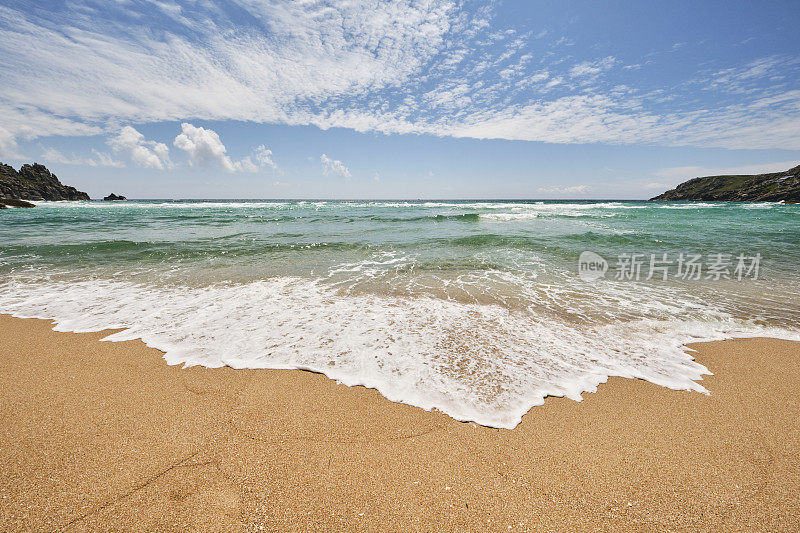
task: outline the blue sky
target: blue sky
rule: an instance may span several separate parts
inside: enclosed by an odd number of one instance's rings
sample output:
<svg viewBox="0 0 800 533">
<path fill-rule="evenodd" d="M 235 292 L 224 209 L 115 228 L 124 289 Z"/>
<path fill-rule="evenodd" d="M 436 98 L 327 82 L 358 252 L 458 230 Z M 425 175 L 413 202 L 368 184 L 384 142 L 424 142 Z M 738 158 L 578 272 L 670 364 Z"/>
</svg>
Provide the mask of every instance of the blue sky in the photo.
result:
<svg viewBox="0 0 800 533">
<path fill-rule="evenodd" d="M 112 191 L 140 198 L 646 198 L 698 174 L 783 170 L 800 162 L 800 12 L 797 2 L 623 2 L 406 0 L 402 1 L 294 2 L 258 0 L 176 2 L 120 0 L 116 1 L 3 2 L 0 18 L 0 160 L 17 165 L 34 160 L 48 165 L 64 181 L 99 197 Z"/>
</svg>

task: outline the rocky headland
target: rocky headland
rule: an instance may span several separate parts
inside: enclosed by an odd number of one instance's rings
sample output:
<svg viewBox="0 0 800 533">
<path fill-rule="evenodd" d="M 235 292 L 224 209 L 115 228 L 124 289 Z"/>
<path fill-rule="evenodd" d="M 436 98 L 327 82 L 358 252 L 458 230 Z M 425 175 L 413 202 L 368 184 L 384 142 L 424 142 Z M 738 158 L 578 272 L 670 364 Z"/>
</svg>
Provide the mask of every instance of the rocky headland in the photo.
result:
<svg viewBox="0 0 800 533">
<path fill-rule="evenodd" d="M 64 185 L 60 182 L 56 175 L 51 173 L 45 166 L 37 163 L 23 165 L 18 171 L 9 165 L 0 163 L 0 205 L 14 207 L 33 207 L 33 204 L 23 201 L 39 201 L 46 200 L 50 201 L 67 200 L 90 200 L 89 195 L 70 186 Z"/>
<path fill-rule="evenodd" d="M 651 199 L 653 201 L 763 201 L 793 203 L 800 203 L 800 165 L 786 171 L 753 175 L 726 175 L 699 177 L 689 180 L 666 192 Z"/>
</svg>

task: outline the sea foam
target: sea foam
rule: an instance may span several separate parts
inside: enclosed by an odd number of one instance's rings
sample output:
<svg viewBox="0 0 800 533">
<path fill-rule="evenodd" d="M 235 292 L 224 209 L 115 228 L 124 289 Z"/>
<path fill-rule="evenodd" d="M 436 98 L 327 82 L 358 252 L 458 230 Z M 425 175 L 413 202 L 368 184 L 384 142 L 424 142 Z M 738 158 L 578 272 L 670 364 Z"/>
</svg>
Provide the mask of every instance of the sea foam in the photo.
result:
<svg viewBox="0 0 800 533">
<path fill-rule="evenodd" d="M 685 343 L 748 336 L 769 336 L 800 340 L 798 333 L 775 328 L 750 326 L 721 315 L 703 320 L 635 319 L 602 325 L 572 324 L 529 310 L 513 311 L 498 305 L 478 305 L 431 297 L 396 297 L 372 294 L 348 295 L 313 280 L 289 276 L 239 284 L 227 283 L 198 288 L 149 286 L 122 281 L 98 280 L 67 283 L 43 282 L 32 285 L 11 281 L 0 284 L 0 312 L 22 317 L 54 319 L 57 331 L 90 332 L 113 328 L 124 329 L 105 338 L 108 342 L 137 339 L 165 352 L 166 363 L 193 366 L 274 369 L 304 369 L 320 372 L 344 384 L 375 388 L 388 399 L 428 409 L 436 408 L 458 420 L 502 428 L 514 428 L 531 407 L 542 404 L 546 396 L 564 396 L 577 401 L 612 376 L 643 379 L 673 389 L 708 392 L 699 382 L 709 371 L 691 357 L 683 347 Z"/>
</svg>

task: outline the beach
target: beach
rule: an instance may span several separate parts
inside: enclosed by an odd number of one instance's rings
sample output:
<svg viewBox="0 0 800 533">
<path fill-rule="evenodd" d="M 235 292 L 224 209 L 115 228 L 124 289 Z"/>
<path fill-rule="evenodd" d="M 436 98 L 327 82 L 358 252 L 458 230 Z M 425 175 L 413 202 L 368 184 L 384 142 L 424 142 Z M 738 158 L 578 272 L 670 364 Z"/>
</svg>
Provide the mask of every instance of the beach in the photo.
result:
<svg viewBox="0 0 800 533">
<path fill-rule="evenodd" d="M 0 10 L 0 330 L 0 533 L 23 531 L 454 531 L 800 531 L 800 56 L 800 10 L 791 2 L 683 2 L 669 5 L 431 0 L 74 2 L 4 2 Z"/>
<path fill-rule="evenodd" d="M 109 333 L 54 333 L 51 322 L 1 315 L 0 320 L 0 409 L 1 425 L 0 522 L 3 530 L 410 530 L 795 530 L 800 520 L 800 425 L 800 404 L 796 392 L 800 370 L 800 343 L 768 339 L 739 339 L 692 345 L 692 355 L 713 373 L 701 382 L 710 394 L 672 390 L 641 380 L 612 378 L 580 402 L 552 397 L 528 412 L 515 430 L 497 429 L 457 421 L 441 413 L 388 401 L 374 390 L 340 385 L 320 374 L 295 370 L 269 370 L 167 366 L 160 352 L 137 341 L 97 342 Z"/>
<path fill-rule="evenodd" d="M 86 332 L 120 328 L 111 341 L 139 340 L 164 352 L 167 363 L 212 368 L 310 370 L 349 386 L 363 385 L 390 399 L 490 427 L 513 429 L 528 411 L 550 395 L 578 399 L 611 377 L 639 378 L 667 388 L 705 392 L 702 379 L 709 371 L 680 348 L 687 343 L 754 337 L 800 340 L 800 285 L 796 276 L 800 263 L 795 206 L 772 203 L 597 201 L 416 201 L 132 200 L 123 202 L 39 202 L 35 209 L 15 210 L 0 227 L 0 314 L 54 320 L 59 331 Z M 580 270 L 585 251 L 598 264 L 599 279 Z M 740 223 L 757 216 L 758 224 Z"/>
</svg>

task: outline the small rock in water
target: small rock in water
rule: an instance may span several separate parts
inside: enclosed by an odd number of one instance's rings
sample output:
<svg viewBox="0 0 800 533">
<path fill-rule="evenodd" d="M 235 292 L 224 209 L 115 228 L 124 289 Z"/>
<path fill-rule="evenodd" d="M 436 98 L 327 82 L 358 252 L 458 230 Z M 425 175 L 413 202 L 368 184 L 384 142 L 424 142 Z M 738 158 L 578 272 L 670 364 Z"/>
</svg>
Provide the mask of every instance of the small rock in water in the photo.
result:
<svg viewBox="0 0 800 533">
<path fill-rule="evenodd" d="M 0 198 L 0 209 L 10 207 L 27 208 L 31 208 L 35 207 L 35 204 L 22 200 L 18 199 L 4 198 Z"/>
</svg>

